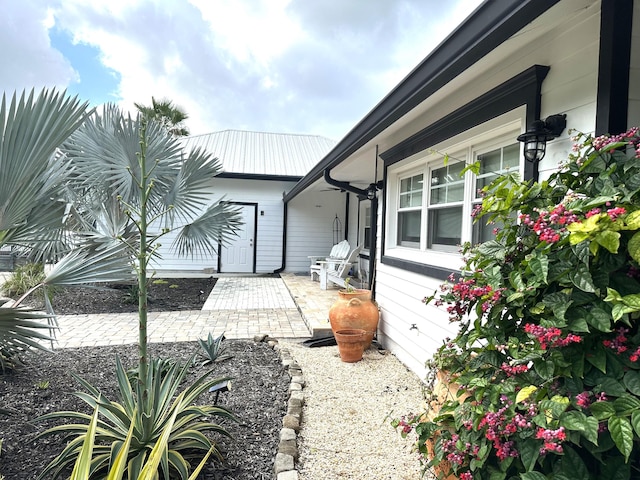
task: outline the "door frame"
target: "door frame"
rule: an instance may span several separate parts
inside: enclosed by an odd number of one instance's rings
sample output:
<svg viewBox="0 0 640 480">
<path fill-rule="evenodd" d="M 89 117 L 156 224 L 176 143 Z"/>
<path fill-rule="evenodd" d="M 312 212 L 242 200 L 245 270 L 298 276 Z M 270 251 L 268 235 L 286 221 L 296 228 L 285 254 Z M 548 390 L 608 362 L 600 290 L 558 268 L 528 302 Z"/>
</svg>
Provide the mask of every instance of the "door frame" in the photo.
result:
<svg viewBox="0 0 640 480">
<path fill-rule="evenodd" d="M 254 212 L 253 216 L 254 220 L 254 228 L 253 251 L 253 259 L 252 272 L 250 273 L 256 274 L 257 257 L 256 259 L 257 248 L 258 224 L 258 202 L 248 202 L 228 201 L 224 202 L 230 205 L 247 206 L 254 206 Z M 220 241 L 218 244 L 218 254 L 217 271 L 222 274 L 226 273 L 221 271 L 221 264 L 222 250 L 223 246 Z M 228 273 L 234 273 L 232 272 L 227 272 Z"/>
</svg>

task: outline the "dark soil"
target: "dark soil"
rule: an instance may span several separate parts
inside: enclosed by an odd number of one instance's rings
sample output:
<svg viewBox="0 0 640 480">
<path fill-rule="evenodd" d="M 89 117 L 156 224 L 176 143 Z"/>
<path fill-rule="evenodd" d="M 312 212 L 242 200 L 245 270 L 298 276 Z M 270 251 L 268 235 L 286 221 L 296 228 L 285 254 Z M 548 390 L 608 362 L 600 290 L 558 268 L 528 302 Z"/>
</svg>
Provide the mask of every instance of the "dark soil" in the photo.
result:
<svg viewBox="0 0 640 480">
<path fill-rule="evenodd" d="M 114 313 L 137 312 L 138 308 L 137 288 L 131 285 L 121 284 L 110 284 L 105 288 L 67 287 L 55 289 L 52 298 L 52 303 L 55 313 L 60 315 L 73 314 Z M 159 311 L 200 310 L 215 284 L 216 278 L 157 279 L 150 281 L 148 288 L 148 311 Z M 37 308 L 42 308 L 43 304 L 42 300 L 30 296 L 24 303 Z"/>
<path fill-rule="evenodd" d="M 90 412 L 90 408 L 72 393 L 82 390 L 70 373 L 77 374 L 99 389 L 110 400 L 119 401 L 115 372 L 115 359 L 118 355 L 126 367 L 135 367 L 137 360 L 136 345 L 63 349 L 54 354 L 35 352 L 23 358 L 27 365 L 13 374 L 0 375 L 0 409 L 10 409 L 13 413 L 9 416 L 0 415 L 0 438 L 3 442 L 0 454 L 0 478 L 7 480 L 33 480 L 62 449 L 68 439 L 58 436 L 36 438 L 37 434 L 54 425 L 50 422 L 32 422 L 36 417 L 49 412 L 67 410 Z M 214 417 L 211 421 L 222 424 L 234 438 L 213 437 L 225 457 L 225 462 L 210 461 L 205 470 L 198 478 L 210 480 L 241 480 L 274 479 L 273 464 L 279 441 L 279 433 L 286 410 L 287 391 L 290 379 L 276 352 L 267 344 L 248 341 L 225 340 L 228 351 L 234 357 L 213 365 L 212 378 L 228 376 L 233 377 L 232 390 L 221 394 L 218 403 L 230 409 L 240 421 L 236 423 Z M 136 311 L 136 306 L 123 301 L 123 292 L 107 292 L 92 290 L 86 296 L 75 289 L 55 296 L 56 313 L 86 313 Z M 151 310 L 164 304 L 166 309 L 199 309 L 207 295 L 200 299 L 193 291 L 212 287 L 212 281 L 192 279 L 171 279 L 167 285 L 160 288 L 152 287 Z M 149 344 L 151 356 L 186 362 L 200 348 L 196 342 Z M 206 371 L 199 360 L 191 367 L 185 386 Z M 206 392 L 197 403 L 214 403 L 215 394 Z"/>
</svg>

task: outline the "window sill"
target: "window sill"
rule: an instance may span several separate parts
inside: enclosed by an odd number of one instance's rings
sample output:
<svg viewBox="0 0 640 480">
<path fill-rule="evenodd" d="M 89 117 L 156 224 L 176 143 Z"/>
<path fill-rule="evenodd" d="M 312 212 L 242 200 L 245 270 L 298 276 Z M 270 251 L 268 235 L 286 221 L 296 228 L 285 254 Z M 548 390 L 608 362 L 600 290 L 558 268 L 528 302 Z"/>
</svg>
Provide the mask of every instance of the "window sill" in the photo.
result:
<svg viewBox="0 0 640 480">
<path fill-rule="evenodd" d="M 451 268 L 447 268 L 399 258 L 386 255 L 383 255 L 381 259 L 381 263 L 387 265 L 404 270 L 441 280 L 447 280 L 451 274 L 459 274 L 461 270 L 452 270 Z"/>
</svg>

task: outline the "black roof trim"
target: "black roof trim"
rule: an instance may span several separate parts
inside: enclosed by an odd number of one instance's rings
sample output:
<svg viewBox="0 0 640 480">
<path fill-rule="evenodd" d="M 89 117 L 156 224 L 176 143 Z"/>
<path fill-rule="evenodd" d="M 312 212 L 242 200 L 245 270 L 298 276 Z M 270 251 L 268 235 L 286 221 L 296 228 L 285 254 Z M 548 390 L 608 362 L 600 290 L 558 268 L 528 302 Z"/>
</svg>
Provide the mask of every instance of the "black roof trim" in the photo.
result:
<svg viewBox="0 0 640 480">
<path fill-rule="evenodd" d="M 262 174 L 236 173 L 230 172 L 223 172 L 215 176 L 219 178 L 240 179 L 256 180 L 279 181 L 286 181 L 297 182 L 304 177 L 296 176 Z"/>
<path fill-rule="evenodd" d="M 380 102 L 284 197 L 286 203 L 323 176 L 324 169 L 335 167 L 362 146 L 426 99 L 468 68 L 561 0 L 505 0 L 497 1 L 487 0 L 482 4 Z"/>
</svg>

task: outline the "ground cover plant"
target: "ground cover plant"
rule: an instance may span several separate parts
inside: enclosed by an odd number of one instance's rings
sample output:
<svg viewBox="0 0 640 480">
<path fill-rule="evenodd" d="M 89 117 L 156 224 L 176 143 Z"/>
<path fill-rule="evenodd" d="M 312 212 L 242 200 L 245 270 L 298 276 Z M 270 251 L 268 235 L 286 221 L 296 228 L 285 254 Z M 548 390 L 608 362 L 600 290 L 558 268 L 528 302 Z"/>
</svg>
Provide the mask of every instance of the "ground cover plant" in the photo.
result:
<svg viewBox="0 0 640 480">
<path fill-rule="evenodd" d="M 460 326 L 459 334 L 441 347 L 429 366 L 447 373 L 453 394 L 435 406 L 436 410 L 395 420 L 404 435 L 416 435 L 416 446 L 423 455 L 424 468 L 438 467 L 442 479 L 452 472 L 462 480 L 623 479 L 640 478 L 640 229 L 640 135 L 636 127 L 621 135 L 597 137 L 577 134 L 574 150 L 566 164 L 546 182 L 521 182 L 513 175 L 502 176 L 486 189 L 479 216 L 499 226 L 495 240 L 464 248 L 465 264 L 462 275 L 452 279 L 426 301 L 441 305 Z"/>
<path fill-rule="evenodd" d="M 63 448 L 65 443 L 63 434 L 35 438 L 39 433 L 60 423 L 51 421 L 32 422 L 39 416 L 56 411 L 69 410 L 91 414 L 91 408 L 72 394 L 84 389 L 69 373 L 73 372 L 95 386 L 110 400 L 118 397 L 118 387 L 114 373 L 116 357 L 120 358 L 127 369 L 137 367 L 137 349 L 135 345 L 64 349 L 54 354 L 38 353 L 24 357 L 25 366 L 12 374 L 0 375 L 0 403 L 11 411 L 9 416 L 0 415 L 0 438 L 4 439 L 0 458 L 0 476 L 4 475 L 6 480 L 34 480 Z M 227 408 L 238 418 L 239 422 L 220 420 L 220 424 L 230 433 L 231 438 L 217 435 L 210 437 L 221 451 L 224 462 L 211 457 L 198 478 L 202 480 L 252 480 L 273 477 L 273 464 L 278 445 L 282 419 L 286 412 L 287 393 L 290 380 L 275 351 L 266 344 L 247 341 L 225 340 L 226 350 L 234 358 L 214 364 L 213 377 L 234 377 L 231 390 L 220 394 L 218 404 Z M 166 344 L 149 344 L 152 357 L 171 358 L 181 363 L 200 350 L 196 342 Z M 185 384 L 191 383 L 210 366 L 204 367 L 198 361 L 189 369 Z M 215 401 L 215 393 L 205 393 L 195 404 L 209 404 Z"/>
</svg>

